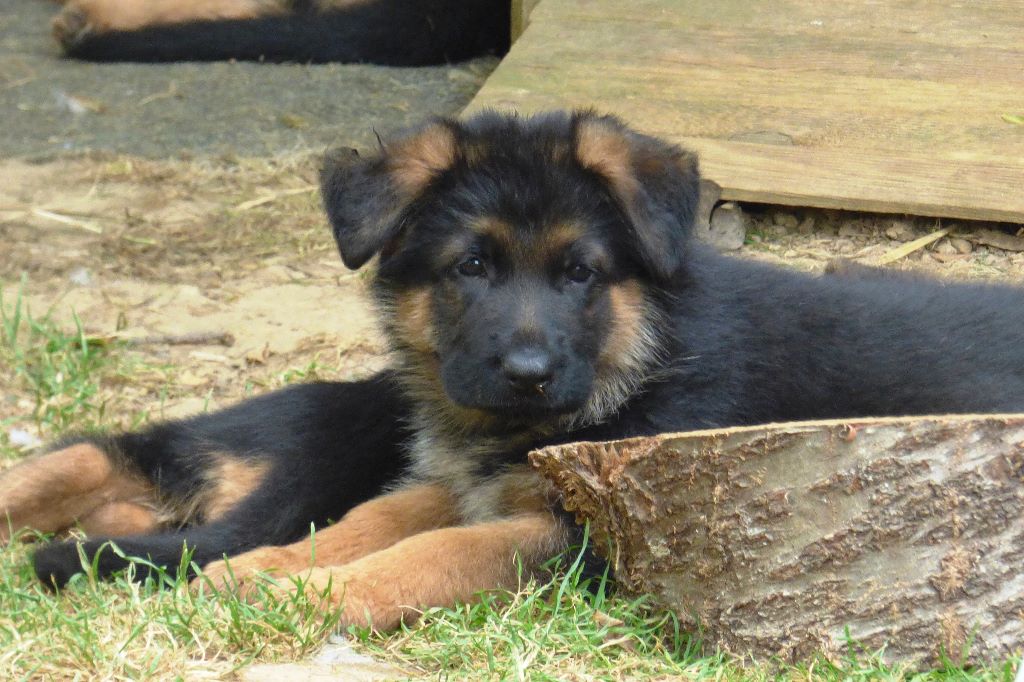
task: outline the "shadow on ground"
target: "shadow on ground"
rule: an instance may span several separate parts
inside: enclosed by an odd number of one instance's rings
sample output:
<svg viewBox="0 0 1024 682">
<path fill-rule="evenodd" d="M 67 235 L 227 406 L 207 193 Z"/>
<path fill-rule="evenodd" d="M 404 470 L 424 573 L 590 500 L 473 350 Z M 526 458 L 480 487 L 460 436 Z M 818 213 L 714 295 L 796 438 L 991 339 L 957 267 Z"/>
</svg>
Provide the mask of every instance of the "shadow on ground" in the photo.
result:
<svg viewBox="0 0 1024 682">
<path fill-rule="evenodd" d="M 472 97 L 497 62 L 491 58 L 458 65 L 423 68 L 392 68 L 364 65 L 322 65 L 234 63 L 149 65 L 145 64 L 91 64 L 62 59 L 49 33 L 49 20 L 58 6 L 42 0 L 0 0 L 0 158 L 19 156 L 38 159 L 90 151 L 107 151 L 151 157 L 173 157 L 181 154 L 263 156 L 343 145 L 364 148 L 374 143 L 374 129 L 383 135 L 432 115 L 457 113 Z"/>
</svg>

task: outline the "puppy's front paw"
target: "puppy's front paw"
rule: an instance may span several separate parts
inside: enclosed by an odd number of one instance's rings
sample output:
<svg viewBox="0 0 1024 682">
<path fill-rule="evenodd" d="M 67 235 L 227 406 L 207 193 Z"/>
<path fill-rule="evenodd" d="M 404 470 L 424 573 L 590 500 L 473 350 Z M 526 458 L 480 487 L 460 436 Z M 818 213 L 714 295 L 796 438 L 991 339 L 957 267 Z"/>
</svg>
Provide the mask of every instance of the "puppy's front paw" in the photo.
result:
<svg viewBox="0 0 1024 682">
<path fill-rule="evenodd" d="M 227 559 L 212 562 L 202 567 L 201 574 L 191 581 L 192 588 L 196 588 L 204 584 L 209 584 L 219 591 L 238 592 L 241 597 L 250 599 L 257 594 L 256 584 L 261 576 L 277 578 L 298 572 L 312 563 L 309 558 L 301 559 L 296 552 L 287 547 L 262 547 Z"/>
<path fill-rule="evenodd" d="M 306 572 L 279 580 L 269 590 L 281 599 L 294 598 L 300 588 L 308 600 L 325 611 L 341 608 L 339 624 L 343 629 L 349 626 L 370 627 L 380 631 L 395 630 L 402 622 L 415 619 L 420 612 L 403 604 L 400 596 L 392 587 L 386 579 L 382 581 L 380 576 L 365 575 L 349 567 L 315 567 Z"/>
</svg>

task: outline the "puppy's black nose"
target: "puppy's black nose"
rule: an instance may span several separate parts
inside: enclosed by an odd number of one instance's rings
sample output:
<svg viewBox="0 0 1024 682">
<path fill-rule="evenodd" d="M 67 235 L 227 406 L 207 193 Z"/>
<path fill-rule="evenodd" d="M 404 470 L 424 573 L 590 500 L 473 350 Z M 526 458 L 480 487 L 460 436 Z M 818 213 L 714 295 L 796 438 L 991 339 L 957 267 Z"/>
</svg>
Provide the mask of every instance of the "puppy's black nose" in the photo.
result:
<svg viewBox="0 0 1024 682">
<path fill-rule="evenodd" d="M 519 391 L 544 394 L 544 385 L 553 377 L 553 360 L 547 352 L 534 346 L 510 351 L 504 358 L 502 362 L 502 370 L 513 388 Z"/>
</svg>

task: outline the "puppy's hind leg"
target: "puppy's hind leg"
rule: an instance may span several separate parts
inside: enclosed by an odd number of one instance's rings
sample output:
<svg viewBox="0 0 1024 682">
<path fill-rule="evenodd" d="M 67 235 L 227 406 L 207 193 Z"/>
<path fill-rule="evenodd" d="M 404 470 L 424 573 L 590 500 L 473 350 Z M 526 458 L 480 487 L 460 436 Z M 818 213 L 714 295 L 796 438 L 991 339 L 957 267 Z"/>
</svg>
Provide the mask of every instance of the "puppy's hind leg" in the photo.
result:
<svg viewBox="0 0 1024 682">
<path fill-rule="evenodd" d="M 267 543 L 276 544 L 290 542 L 308 532 L 310 519 L 316 516 L 309 509 L 277 498 L 281 491 L 272 478 L 267 484 L 255 490 L 205 524 L 151 534 L 142 532 L 119 536 L 115 533 L 102 533 L 82 541 L 62 541 L 45 544 L 36 551 L 32 561 L 37 575 L 46 586 L 62 587 L 76 574 L 83 571 L 82 554 L 88 564 L 96 567 L 97 577 L 104 578 L 130 567 L 133 558 L 140 558 L 158 567 L 171 577 L 178 575 L 184 552 L 190 552 L 192 564 L 201 565 L 250 550 Z M 144 579 L 152 573 L 148 567 L 138 567 L 134 575 L 135 579 Z M 295 489 L 288 491 L 300 498 L 309 491 Z M 98 511 L 102 514 L 118 512 L 109 506 Z M 192 573 L 191 566 L 185 566 L 186 572 Z M 115 552 L 111 545 L 116 545 L 120 552 Z"/>
<path fill-rule="evenodd" d="M 125 531 L 146 532 L 158 526 L 156 516 L 144 502 L 152 498 L 151 485 L 140 476 L 123 471 L 117 464 L 96 442 L 82 441 L 59 450 L 34 456 L 0 474 L 0 540 L 5 541 L 22 529 L 33 529 L 43 532 L 59 532 L 83 521 L 93 532 Z"/>
</svg>

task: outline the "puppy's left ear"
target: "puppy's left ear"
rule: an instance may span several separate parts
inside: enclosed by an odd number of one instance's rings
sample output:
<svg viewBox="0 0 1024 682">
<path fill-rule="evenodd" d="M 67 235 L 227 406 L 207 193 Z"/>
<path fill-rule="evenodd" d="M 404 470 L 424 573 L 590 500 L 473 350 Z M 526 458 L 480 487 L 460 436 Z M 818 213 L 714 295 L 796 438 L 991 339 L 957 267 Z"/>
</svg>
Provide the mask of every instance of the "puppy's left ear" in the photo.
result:
<svg viewBox="0 0 1024 682">
<path fill-rule="evenodd" d="M 389 143 L 373 156 L 363 158 L 353 149 L 338 149 L 327 154 L 320 176 L 322 197 L 343 262 L 349 268 L 358 269 L 377 253 L 390 253 L 404 232 L 404 219 L 410 206 L 421 196 L 436 177 L 454 165 L 457 157 L 457 147 L 453 124 L 443 120 L 437 120 Z"/>
<path fill-rule="evenodd" d="M 632 225 L 638 247 L 646 265 L 654 275 L 663 280 L 671 279 L 683 262 L 686 245 L 693 229 L 699 196 L 699 173 L 696 155 L 679 147 L 631 130 L 614 117 L 584 113 L 579 115 L 576 130 L 576 157 L 582 165 L 602 176 L 621 205 Z"/>
</svg>

